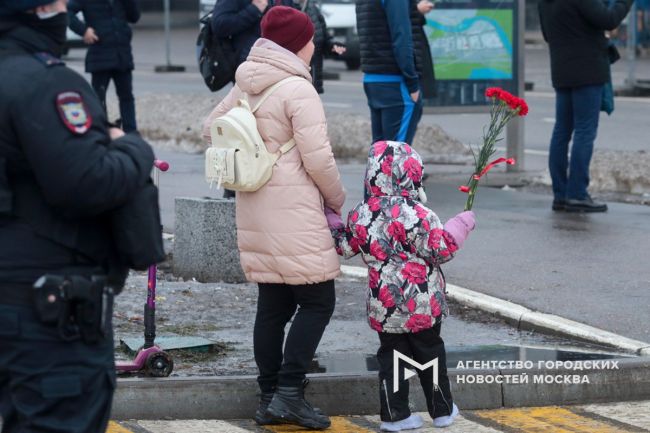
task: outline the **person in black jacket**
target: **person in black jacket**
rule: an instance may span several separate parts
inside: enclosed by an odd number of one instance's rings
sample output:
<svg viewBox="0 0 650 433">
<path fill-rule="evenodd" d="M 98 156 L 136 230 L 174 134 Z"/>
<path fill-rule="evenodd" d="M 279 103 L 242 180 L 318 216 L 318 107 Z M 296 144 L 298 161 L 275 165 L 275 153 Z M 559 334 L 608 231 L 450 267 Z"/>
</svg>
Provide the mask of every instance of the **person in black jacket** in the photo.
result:
<svg viewBox="0 0 650 433">
<path fill-rule="evenodd" d="M 618 27 L 627 14 L 634 0 L 615 0 L 610 8 L 604 0 L 541 0 L 538 5 L 543 34 L 550 48 L 552 82 L 556 92 L 556 121 L 550 145 L 549 167 L 553 185 L 554 200 L 552 207 L 553 211 L 590 212 L 603 212 L 607 210 L 607 204 L 595 202 L 588 194 L 589 168 L 598 127 L 604 85 L 611 79 L 607 39 L 604 32 Z M 573 134 L 573 141 L 570 163 L 568 157 L 568 146 Z"/>
<path fill-rule="evenodd" d="M 119 102 L 122 128 L 128 133 L 137 130 L 135 105 L 132 87 L 132 71 L 134 67 L 131 44 L 132 30 L 129 23 L 136 23 L 140 17 L 140 12 L 137 0 L 70 0 L 68 6 L 71 30 L 83 37 L 85 43 L 89 45 L 86 60 L 86 72 L 92 73 L 92 86 L 106 110 L 105 102 L 107 89 L 111 80 L 114 82 Z M 83 13 L 83 21 L 76 17 L 78 12 Z"/>
<path fill-rule="evenodd" d="M 59 58 L 64 43 L 68 19 L 65 0 L 0 0 L 0 240 L 0 415 L 6 432 L 104 432 L 107 426 L 115 384 L 115 373 L 111 317 L 111 294 L 122 287 L 128 270 L 123 268 L 113 246 L 109 217 L 114 210 L 128 203 L 149 182 L 154 156 L 151 147 L 136 134 L 126 134 L 120 129 L 110 128 L 100 101 L 84 78 L 65 66 Z"/>
<path fill-rule="evenodd" d="M 237 55 L 238 61 L 238 65 L 245 61 L 254 43 L 261 35 L 260 25 L 261 19 L 269 4 L 269 0 L 218 0 L 215 5 L 212 17 L 212 26 L 214 35 L 219 38 L 232 38 L 233 45 Z"/>
<path fill-rule="evenodd" d="M 422 101 L 421 94 L 426 50 L 428 46 L 422 27 L 424 23 L 417 0 L 358 0 L 356 4 L 357 27 L 360 41 L 362 72 L 364 72 L 364 87 L 371 113 L 373 143 L 380 140 L 388 140 L 412 143 L 422 112 Z"/>
<path fill-rule="evenodd" d="M 325 20 L 317 3 L 313 0 L 298 0 L 295 4 L 297 8 L 308 15 L 314 25 L 315 30 L 314 39 L 315 49 L 311 64 L 311 72 L 314 86 L 319 94 L 324 93 L 323 80 L 323 64 L 325 53 L 333 52 L 340 56 L 346 52 L 346 48 L 343 44 L 336 43 L 328 32 Z"/>
</svg>

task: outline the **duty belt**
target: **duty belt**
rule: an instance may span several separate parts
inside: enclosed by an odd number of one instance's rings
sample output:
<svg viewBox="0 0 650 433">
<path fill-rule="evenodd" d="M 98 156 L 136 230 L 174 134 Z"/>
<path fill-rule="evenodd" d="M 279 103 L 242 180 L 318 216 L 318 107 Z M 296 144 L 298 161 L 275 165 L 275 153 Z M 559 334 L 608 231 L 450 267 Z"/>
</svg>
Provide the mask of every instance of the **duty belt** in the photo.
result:
<svg viewBox="0 0 650 433">
<path fill-rule="evenodd" d="M 33 293 L 33 289 L 31 285 L 21 284 L 4 284 L 0 283 L 0 305 L 5 304 L 19 306 L 33 307 L 34 303 Z"/>
</svg>

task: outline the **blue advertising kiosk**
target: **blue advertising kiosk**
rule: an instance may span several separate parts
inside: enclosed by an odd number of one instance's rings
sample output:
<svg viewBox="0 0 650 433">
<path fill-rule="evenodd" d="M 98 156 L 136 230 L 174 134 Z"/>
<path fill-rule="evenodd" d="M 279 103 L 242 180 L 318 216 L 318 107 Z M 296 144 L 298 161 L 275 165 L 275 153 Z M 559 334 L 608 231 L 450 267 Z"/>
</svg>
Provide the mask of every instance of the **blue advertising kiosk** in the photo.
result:
<svg viewBox="0 0 650 433">
<path fill-rule="evenodd" d="M 425 100 L 425 113 L 478 113 L 487 111 L 489 102 L 484 94 L 488 87 L 500 87 L 520 97 L 524 95 L 524 47 L 525 5 L 524 0 L 439 0 L 432 11 L 426 15 L 425 33 L 427 37 L 434 65 L 435 83 L 435 97 Z M 523 170 L 523 119 L 517 117 L 509 125 L 507 135 L 507 153 L 518 160 L 515 170 Z"/>
</svg>

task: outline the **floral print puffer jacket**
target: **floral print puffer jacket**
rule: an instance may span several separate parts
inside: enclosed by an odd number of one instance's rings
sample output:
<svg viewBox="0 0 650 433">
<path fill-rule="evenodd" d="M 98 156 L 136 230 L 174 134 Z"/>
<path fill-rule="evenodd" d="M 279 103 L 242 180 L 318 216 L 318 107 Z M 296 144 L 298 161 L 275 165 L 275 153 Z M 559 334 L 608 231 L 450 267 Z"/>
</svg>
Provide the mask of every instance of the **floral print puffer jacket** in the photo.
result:
<svg viewBox="0 0 650 433">
<path fill-rule="evenodd" d="M 366 172 L 365 185 L 366 198 L 349 212 L 347 224 L 344 228 L 332 230 L 338 253 L 347 259 L 361 252 L 368 267 L 368 289 L 367 311 L 370 327 L 378 332 L 395 333 L 415 333 L 432 327 L 449 313 L 445 296 L 445 281 L 439 266 L 452 258 L 458 247 L 450 233 L 445 231 L 438 217 L 420 201 L 422 172 L 423 167 L 421 157 L 406 143 L 386 141 L 379 141 L 371 146 Z"/>
</svg>

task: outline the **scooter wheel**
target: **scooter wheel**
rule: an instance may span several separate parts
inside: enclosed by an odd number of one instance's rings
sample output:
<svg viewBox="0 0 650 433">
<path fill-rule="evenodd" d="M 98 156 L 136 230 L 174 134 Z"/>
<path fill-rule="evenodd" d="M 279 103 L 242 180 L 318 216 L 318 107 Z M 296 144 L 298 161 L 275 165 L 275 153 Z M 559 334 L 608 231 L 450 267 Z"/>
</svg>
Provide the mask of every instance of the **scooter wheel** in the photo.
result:
<svg viewBox="0 0 650 433">
<path fill-rule="evenodd" d="M 168 377 L 171 373 L 173 369 L 173 359 L 165 352 L 157 352 L 152 354 L 147 358 L 144 371 L 147 376 L 152 377 Z"/>
</svg>

